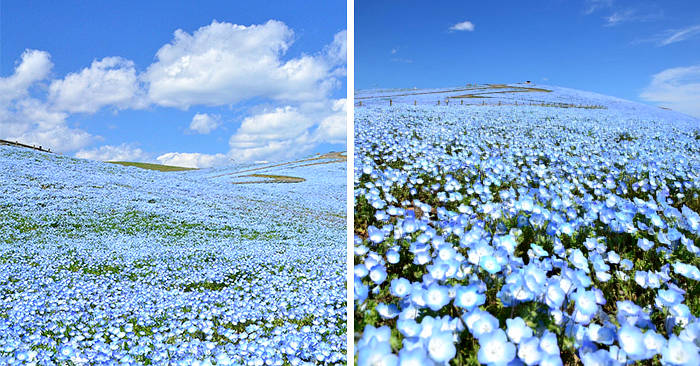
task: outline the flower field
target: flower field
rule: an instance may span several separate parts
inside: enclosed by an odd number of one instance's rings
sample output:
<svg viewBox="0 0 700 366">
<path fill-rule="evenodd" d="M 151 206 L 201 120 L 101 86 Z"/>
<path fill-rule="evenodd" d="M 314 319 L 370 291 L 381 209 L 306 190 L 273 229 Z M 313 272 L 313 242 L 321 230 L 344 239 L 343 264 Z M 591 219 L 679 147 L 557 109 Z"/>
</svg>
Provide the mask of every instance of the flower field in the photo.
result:
<svg viewBox="0 0 700 366">
<path fill-rule="evenodd" d="M 346 269 L 345 163 L 329 159 L 316 159 L 314 164 L 251 165 L 168 173 L 72 158 L 14 147 L 0 145 L 0 364 L 160 364 L 271 365 L 346 364 Z M 293 183 L 245 183 L 243 170 L 262 174 L 298 177 Z"/>
<path fill-rule="evenodd" d="M 355 361 L 357 365 L 618 365 L 642 362 L 655 365 L 700 365 L 700 121 L 679 113 L 596 94 L 555 87 L 530 87 L 523 84 L 423 90 L 373 90 L 356 92 L 354 178 L 355 231 L 354 252 Z"/>
</svg>

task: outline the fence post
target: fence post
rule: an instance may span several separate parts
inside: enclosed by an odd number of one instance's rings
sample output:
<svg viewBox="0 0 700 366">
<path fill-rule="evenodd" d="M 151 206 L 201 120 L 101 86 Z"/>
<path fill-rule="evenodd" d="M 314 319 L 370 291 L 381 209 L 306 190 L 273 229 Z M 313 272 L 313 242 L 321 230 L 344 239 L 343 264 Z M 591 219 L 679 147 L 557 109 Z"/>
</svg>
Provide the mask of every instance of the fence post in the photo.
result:
<svg viewBox="0 0 700 366">
<path fill-rule="evenodd" d="M 390 105 L 391 107 L 393 102 L 391 98 L 390 100 Z"/>
</svg>

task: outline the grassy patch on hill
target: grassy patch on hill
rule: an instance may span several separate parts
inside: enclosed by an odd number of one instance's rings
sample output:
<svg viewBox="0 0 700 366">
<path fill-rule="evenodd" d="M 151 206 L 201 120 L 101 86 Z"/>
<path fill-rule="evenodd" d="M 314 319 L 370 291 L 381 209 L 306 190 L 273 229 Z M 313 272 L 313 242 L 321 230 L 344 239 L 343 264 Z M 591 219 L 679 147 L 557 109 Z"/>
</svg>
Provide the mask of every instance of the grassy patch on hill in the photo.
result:
<svg viewBox="0 0 700 366">
<path fill-rule="evenodd" d="M 144 169 L 161 171 L 164 172 L 179 171 L 196 170 L 196 168 L 179 167 L 175 166 L 164 165 L 147 163 L 131 162 L 117 161 L 111 161 L 107 163 L 117 164 L 125 166 L 132 166 Z"/>
</svg>

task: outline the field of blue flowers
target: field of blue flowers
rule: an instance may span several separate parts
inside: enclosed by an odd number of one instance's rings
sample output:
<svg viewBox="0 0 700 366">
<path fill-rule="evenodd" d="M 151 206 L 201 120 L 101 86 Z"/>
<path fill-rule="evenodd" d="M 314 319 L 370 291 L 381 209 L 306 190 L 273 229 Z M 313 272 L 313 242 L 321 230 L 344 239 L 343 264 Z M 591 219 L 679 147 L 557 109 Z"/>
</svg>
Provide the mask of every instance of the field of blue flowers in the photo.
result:
<svg viewBox="0 0 700 366">
<path fill-rule="evenodd" d="M 373 90 L 356 92 L 354 178 L 355 231 L 354 254 L 355 361 L 357 365 L 621 365 L 639 362 L 668 365 L 700 365 L 700 120 L 672 111 L 564 88 L 499 85 L 427 90 Z"/>
<path fill-rule="evenodd" d="M 166 173 L 73 158 L 0 145 L 0 364 L 104 364 L 267 365 L 346 364 L 346 272 L 345 163 L 283 165 L 257 171 L 305 178 L 301 183 L 232 184 L 236 172 L 252 168 L 244 166 Z"/>
</svg>

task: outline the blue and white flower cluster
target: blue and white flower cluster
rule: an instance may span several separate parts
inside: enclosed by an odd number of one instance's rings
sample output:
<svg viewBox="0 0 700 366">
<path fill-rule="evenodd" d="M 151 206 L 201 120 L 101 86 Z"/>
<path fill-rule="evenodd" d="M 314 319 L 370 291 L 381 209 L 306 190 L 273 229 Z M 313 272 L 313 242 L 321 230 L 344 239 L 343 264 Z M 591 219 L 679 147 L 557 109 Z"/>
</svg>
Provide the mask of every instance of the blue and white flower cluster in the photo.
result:
<svg viewBox="0 0 700 366">
<path fill-rule="evenodd" d="M 481 106 L 368 103 L 355 109 L 354 233 L 355 359 L 357 365 L 556 365 L 582 363 L 586 365 L 620 365 L 641 362 L 668 365 L 700 365 L 700 120 L 611 98 L 596 97 L 595 103 L 605 108 L 563 108 L 528 105 L 523 95 L 519 105 Z M 586 104 L 587 93 L 579 97 Z"/>
<path fill-rule="evenodd" d="M 72 364 L 293 365 L 346 363 L 346 298 L 345 189 L 346 169 L 344 163 L 311 165 L 292 169 L 307 181 L 296 184 L 233 184 L 226 174 L 251 167 L 164 173 L 0 146 L 0 364 Z"/>
</svg>

